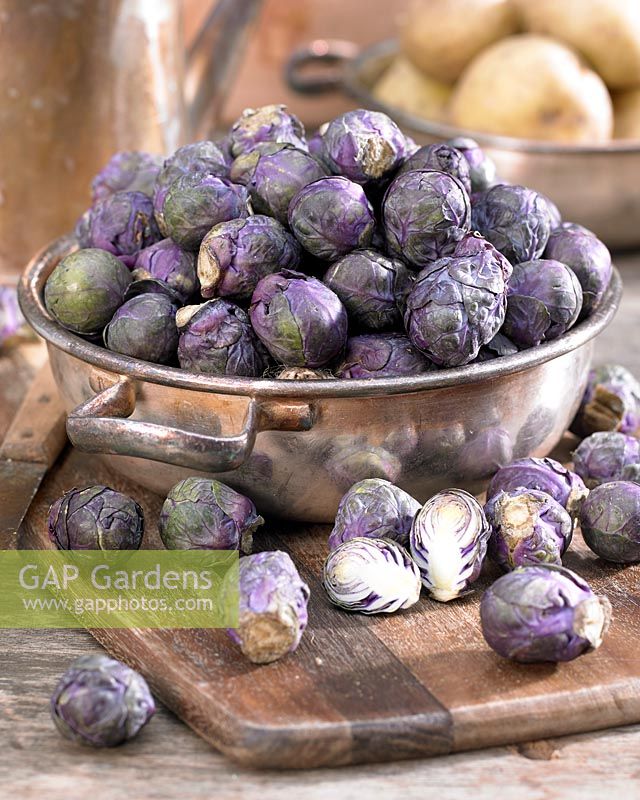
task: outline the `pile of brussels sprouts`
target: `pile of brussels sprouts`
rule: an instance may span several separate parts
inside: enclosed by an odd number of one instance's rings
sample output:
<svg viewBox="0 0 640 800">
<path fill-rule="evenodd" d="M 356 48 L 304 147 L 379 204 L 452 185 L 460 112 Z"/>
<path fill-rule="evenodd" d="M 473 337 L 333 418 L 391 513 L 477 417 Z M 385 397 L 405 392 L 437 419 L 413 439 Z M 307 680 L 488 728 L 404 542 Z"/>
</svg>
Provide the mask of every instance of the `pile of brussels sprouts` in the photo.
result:
<svg viewBox="0 0 640 800">
<path fill-rule="evenodd" d="M 224 139 L 184 145 L 166 160 L 142 152 L 117 153 L 92 182 L 92 204 L 75 226 L 80 249 L 62 260 L 46 282 L 44 302 L 61 326 L 130 357 L 214 375 L 262 377 L 297 367 L 314 371 L 294 376 L 349 379 L 408 376 L 508 355 L 558 337 L 599 306 L 613 272 L 609 251 L 589 230 L 563 221 L 551 200 L 527 187 L 495 182 L 495 168 L 473 140 L 463 139 L 418 148 L 385 113 L 360 109 L 348 112 L 321 127 L 308 141 L 302 123 L 283 106 L 273 105 L 244 112 Z"/>
</svg>

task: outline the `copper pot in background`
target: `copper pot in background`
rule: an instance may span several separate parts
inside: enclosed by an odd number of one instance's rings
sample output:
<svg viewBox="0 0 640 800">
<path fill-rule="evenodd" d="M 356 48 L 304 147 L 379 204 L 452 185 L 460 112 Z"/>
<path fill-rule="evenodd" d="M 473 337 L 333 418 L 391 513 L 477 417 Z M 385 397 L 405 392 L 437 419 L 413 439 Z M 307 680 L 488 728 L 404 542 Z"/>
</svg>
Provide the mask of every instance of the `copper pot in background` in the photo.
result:
<svg viewBox="0 0 640 800">
<path fill-rule="evenodd" d="M 87 204 L 90 179 L 116 151 L 136 148 L 164 154 L 213 130 L 245 40 L 246 31 L 261 0 L 221 0 L 206 4 L 211 10 L 186 52 L 183 34 L 183 3 L 171 0 L 0 0 L 0 274 L 20 272 L 31 255 L 48 240 L 70 228 Z"/>
</svg>

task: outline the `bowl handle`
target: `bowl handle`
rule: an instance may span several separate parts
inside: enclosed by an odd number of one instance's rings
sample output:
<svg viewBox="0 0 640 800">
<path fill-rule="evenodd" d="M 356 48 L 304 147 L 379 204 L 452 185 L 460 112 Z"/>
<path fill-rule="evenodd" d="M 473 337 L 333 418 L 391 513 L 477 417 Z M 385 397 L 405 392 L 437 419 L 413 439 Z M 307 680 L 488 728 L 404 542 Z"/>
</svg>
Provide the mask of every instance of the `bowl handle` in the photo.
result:
<svg viewBox="0 0 640 800">
<path fill-rule="evenodd" d="M 330 40 L 318 39 L 312 41 L 306 46 L 293 52 L 285 65 L 284 73 L 287 84 L 293 90 L 302 94 L 319 94 L 342 89 L 344 85 L 344 69 L 345 63 L 349 63 L 358 55 L 359 49 L 355 43 L 343 40 Z M 315 71 L 311 71 L 309 67 L 315 67 Z"/>
<path fill-rule="evenodd" d="M 130 418 L 136 408 L 135 382 L 126 377 L 103 389 L 69 413 L 67 420 L 67 434 L 73 445 L 85 452 L 122 455 L 153 460 L 200 471 L 217 473 L 237 469 L 247 460 L 253 449 L 257 433 L 266 430 L 299 431 L 309 430 L 314 424 L 314 412 L 310 404 L 285 401 L 259 401 L 254 398 L 249 399 L 242 429 L 238 434 L 227 436 L 214 436 Z"/>
</svg>

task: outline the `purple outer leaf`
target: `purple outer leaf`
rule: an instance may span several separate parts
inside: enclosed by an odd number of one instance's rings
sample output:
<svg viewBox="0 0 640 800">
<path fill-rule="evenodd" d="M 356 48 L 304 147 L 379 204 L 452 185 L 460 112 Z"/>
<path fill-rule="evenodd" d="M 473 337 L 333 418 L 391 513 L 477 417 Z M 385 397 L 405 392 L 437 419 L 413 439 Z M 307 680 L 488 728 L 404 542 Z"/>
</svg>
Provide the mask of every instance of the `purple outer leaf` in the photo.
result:
<svg viewBox="0 0 640 800">
<path fill-rule="evenodd" d="M 161 156 L 140 151 L 125 151 L 114 154 L 102 170 L 93 178 L 91 186 L 93 204 L 105 197 L 120 191 L 139 191 L 152 198 L 156 179 L 162 167 L 163 161 Z"/>
<path fill-rule="evenodd" d="M 265 142 L 290 143 L 301 149 L 306 150 L 305 130 L 300 120 L 294 115 L 288 112 L 285 105 L 268 105 L 255 109 L 247 108 L 232 126 L 230 131 L 231 149 L 232 155 L 236 157 L 253 149 L 255 145 Z"/>
<path fill-rule="evenodd" d="M 197 306 L 189 306 L 177 312 L 176 321 L 180 336 L 178 347 L 178 358 L 182 369 L 208 374 L 260 377 L 267 367 L 268 358 L 263 346 L 255 334 L 245 311 L 231 302 L 221 299 L 216 299 Z"/>
<path fill-rule="evenodd" d="M 432 144 L 420 148 L 403 162 L 398 174 L 402 174 L 415 170 L 434 170 L 444 172 L 458 179 L 464 187 L 466 192 L 470 195 L 471 187 L 470 165 L 462 151 L 448 144 Z"/>
<path fill-rule="evenodd" d="M 587 583 L 578 575 L 563 567 L 547 564 L 520 567 L 502 576 L 487 589 L 481 600 L 480 613 L 483 635 L 489 646 L 501 656 L 525 663 L 569 661 L 600 646 L 609 624 L 612 609 L 607 598 L 595 595 Z"/>
<path fill-rule="evenodd" d="M 333 264 L 324 275 L 323 282 L 335 292 L 345 307 L 351 320 L 366 329 L 377 331 L 400 327 L 402 322 L 401 310 L 412 282 L 412 276 L 402 261 L 390 259 L 372 249 L 355 250 Z"/>
<path fill-rule="evenodd" d="M 126 191 L 107 195 L 93 206 L 88 216 L 88 228 L 81 232 L 83 243 L 90 247 L 103 249 L 117 256 L 129 267 L 133 266 L 141 250 L 160 240 L 161 236 L 154 215 L 153 203 L 147 195 L 136 191 Z"/>
<path fill-rule="evenodd" d="M 591 489 L 600 484 L 625 479 L 629 473 L 628 467 L 640 467 L 640 442 L 637 438 L 618 432 L 597 432 L 584 439 L 573 453 L 574 468 L 576 472 L 584 481 L 587 487 Z"/>
<path fill-rule="evenodd" d="M 403 258 L 415 267 L 425 267 L 440 257 L 451 254 L 457 244 L 470 229 L 470 201 L 462 183 L 455 178 L 443 172 L 424 170 L 415 170 L 399 176 L 392 181 L 385 194 L 382 206 L 382 218 L 389 252 L 394 256 Z"/>
<path fill-rule="evenodd" d="M 330 552 L 325 562 L 323 572 L 323 585 L 331 602 L 344 609 L 365 614 L 390 613 L 410 607 L 418 601 L 420 592 L 420 577 L 418 568 L 404 548 L 390 539 L 358 537 L 346 540 Z"/>
<path fill-rule="evenodd" d="M 632 434 L 640 428 L 640 383 L 624 366 L 613 364 L 605 364 L 590 371 L 586 388 L 580 406 L 570 429 L 582 438 L 596 431 L 618 431 Z"/>
<path fill-rule="evenodd" d="M 369 334 L 348 338 L 344 358 L 335 370 L 336 377 L 346 379 L 363 379 L 401 377 L 421 374 L 434 368 L 431 362 L 413 346 L 407 337 L 401 334 L 391 333 L 387 334 Z"/>
<path fill-rule="evenodd" d="M 322 367 L 341 353 L 347 340 L 347 314 L 337 295 L 315 278 L 296 272 L 286 270 L 261 278 L 254 292 L 249 313 L 254 330 L 272 356 L 279 362 L 289 366 Z"/>
<path fill-rule="evenodd" d="M 390 117 L 381 112 L 362 109 L 356 109 L 340 115 L 322 128 L 322 157 L 334 174 L 343 175 L 360 184 L 381 180 L 395 171 L 405 156 L 406 141 L 404 135 Z"/>
<path fill-rule="evenodd" d="M 255 506 L 251 500 L 223 483 L 213 479 L 190 477 L 179 482 L 170 491 L 162 507 L 159 522 L 159 533 L 166 548 L 184 550 L 239 550 L 250 553 L 253 533 L 265 521 L 257 512 Z"/>
<path fill-rule="evenodd" d="M 497 184 L 474 197 L 471 215 L 471 227 L 477 230 L 513 263 L 523 262 L 539 258 L 545 249 L 550 234 L 552 223 L 552 215 L 546 198 L 533 190 L 523 186 L 506 184 Z"/>
<path fill-rule="evenodd" d="M 481 346 L 491 341 L 503 324 L 507 305 L 506 293 L 511 267 L 505 258 L 488 242 L 476 234 L 466 235 L 457 245 L 451 256 L 439 259 L 421 271 L 407 298 L 404 318 L 408 335 L 414 345 L 428 356 L 436 364 L 449 367 L 463 365 L 476 358 Z"/>
<path fill-rule="evenodd" d="M 409 543 L 409 535 L 414 518 L 421 506 L 418 502 L 406 492 L 386 480 L 373 478 L 363 480 L 353 485 L 340 501 L 333 528 L 328 541 L 329 549 L 333 550 L 344 541 L 356 537 L 380 538 L 385 537 L 407 547 Z"/>
<path fill-rule="evenodd" d="M 155 713 L 155 704 L 147 684 L 142 676 L 125 665 L 103 654 L 93 654 L 78 658 L 63 675 L 54 690 L 50 703 L 51 716 L 59 732 L 67 739 L 96 747 L 109 747 L 118 745 L 135 737 Z"/>
<path fill-rule="evenodd" d="M 449 140 L 446 144 L 460 151 L 464 156 L 470 167 L 471 190 L 475 193 L 485 191 L 494 182 L 496 174 L 495 164 L 483 151 L 475 140 L 465 137 L 458 137 Z"/>
<path fill-rule="evenodd" d="M 266 275 L 284 269 L 296 269 L 300 261 L 301 248 L 295 238 L 276 220 L 261 214 L 220 223 L 212 228 L 203 239 L 198 256 L 198 273 L 203 297 L 228 297 L 236 299 L 250 299 L 259 280 Z"/>
<path fill-rule="evenodd" d="M 270 663 L 297 649 L 308 620 L 307 606 L 310 592 L 308 586 L 301 578 L 289 555 L 281 550 L 259 553 L 241 558 L 239 564 L 239 623 L 237 629 L 228 629 L 229 635 L 241 648 L 244 655 L 254 663 Z"/>
<path fill-rule="evenodd" d="M 279 145 L 277 149 L 259 156 L 247 184 L 254 211 L 272 216 L 283 225 L 288 225 L 288 209 L 293 197 L 307 185 L 328 175 L 329 171 L 319 160 L 308 153 L 290 145 Z"/>
<path fill-rule="evenodd" d="M 290 228 L 303 247 L 313 255 L 323 260 L 333 261 L 355 249 L 368 247 L 371 242 L 375 225 L 373 210 L 361 186 L 341 176 L 332 176 L 314 181 L 300 190 L 291 200 L 288 211 L 288 219 Z"/>
<path fill-rule="evenodd" d="M 473 496 L 463 490 L 452 489 L 435 494 L 416 515 L 410 534 L 410 552 L 420 571 L 422 582 L 432 597 L 442 603 L 460 597 L 479 576 L 486 553 L 490 529 L 481 506 Z"/>
<path fill-rule="evenodd" d="M 137 550 L 141 546 L 144 529 L 144 518 L 142 509 L 132 498 L 104 486 L 96 485 L 81 489 L 70 489 L 51 506 L 48 519 L 48 532 L 50 540 L 61 550 Z"/>
<path fill-rule="evenodd" d="M 163 209 L 166 196 L 173 182 L 178 178 L 186 175 L 199 173 L 225 177 L 229 177 L 229 167 L 226 155 L 220 144 L 207 140 L 203 140 L 179 148 L 173 155 L 166 159 L 155 183 L 153 197 L 155 215 L 160 229 L 164 237 L 168 235 L 163 215 Z"/>
<path fill-rule="evenodd" d="M 572 517 L 576 516 L 584 499 L 588 495 L 588 491 L 581 478 L 553 459 L 528 457 L 517 460 L 499 470 L 492 479 L 487 490 L 487 501 L 501 492 L 511 492 L 520 488 L 544 492 L 549 495 L 567 510 Z"/>
<path fill-rule="evenodd" d="M 563 555 L 571 541 L 573 530 L 572 519 L 562 505 L 544 492 L 527 489 L 517 489 L 510 492 L 500 492 L 489 500 L 483 509 L 492 530 L 488 545 L 488 557 L 506 570 L 541 563 L 561 564 Z"/>
<path fill-rule="evenodd" d="M 612 481 L 598 486 L 591 491 L 580 512 L 580 525 L 585 543 L 601 558 L 618 563 L 633 563 L 640 562 L 640 484 L 630 481 Z"/>
<path fill-rule="evenodd" d="M 198 284 L 195 263 L 195 256 L 192 252 L 184 250 L 168 238 L 149 246 L 138 254 L 135 264 L 136 275 L 137 279 L 150 277 L 164 282 L 178 294 L 182 303 L 186 302 L 195 292 Z"/>
<path fill-rule="evenodd" d="M 559 227 L 551 232 L 544 254 L 544 258 L 560 261 L 569 267 L 576 275 L 583 291 L 582 317 L 587 316 L 599 306 L 610 282 L 612 271 L 611 255 L 606 246 L 593 234 L 580 230 Z"/>
<path fill-rule="evenodd" d="M 175 356 L 178 344 L 178 333 L 175 322 L 176 306 L 167 295 L 155 293 L 145 293 L 133 297 L 125 302 L 116 312 L 104 331 L 104 341 L 108 349 L 135 358 L 154 363 L 169 363 Z"/>
<path fill-rule="evenodd" d="M 503 329 L 505 334 L 518 345 L 524 347 L 536 346 L 542 342 L 557 338 L 565 333 L 577 321 L 582 305 L 582 289 L 574 272 L 560 262 L 548 259 L 539 259 L 515 264 L 507 292 L 507 310 Z"/>
</svg>

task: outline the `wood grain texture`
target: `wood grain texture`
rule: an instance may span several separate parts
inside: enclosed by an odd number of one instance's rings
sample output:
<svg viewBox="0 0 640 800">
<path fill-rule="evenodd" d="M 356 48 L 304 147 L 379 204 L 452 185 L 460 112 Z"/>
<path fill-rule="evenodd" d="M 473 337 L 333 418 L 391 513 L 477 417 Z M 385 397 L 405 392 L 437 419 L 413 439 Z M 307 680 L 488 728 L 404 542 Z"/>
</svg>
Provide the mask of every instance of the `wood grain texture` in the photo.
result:
<svg viewBox="0 0 640 800">
<path fill-rule="evenodd" d="M 66 442 L 65 420 L 66 416 L 49 364 L 45 363 L 40 367 L 29 388 L 7 432 L 0 448 L 0 458 L 39 464 L 49 467 L 55 462 Z"/>
</svg>

